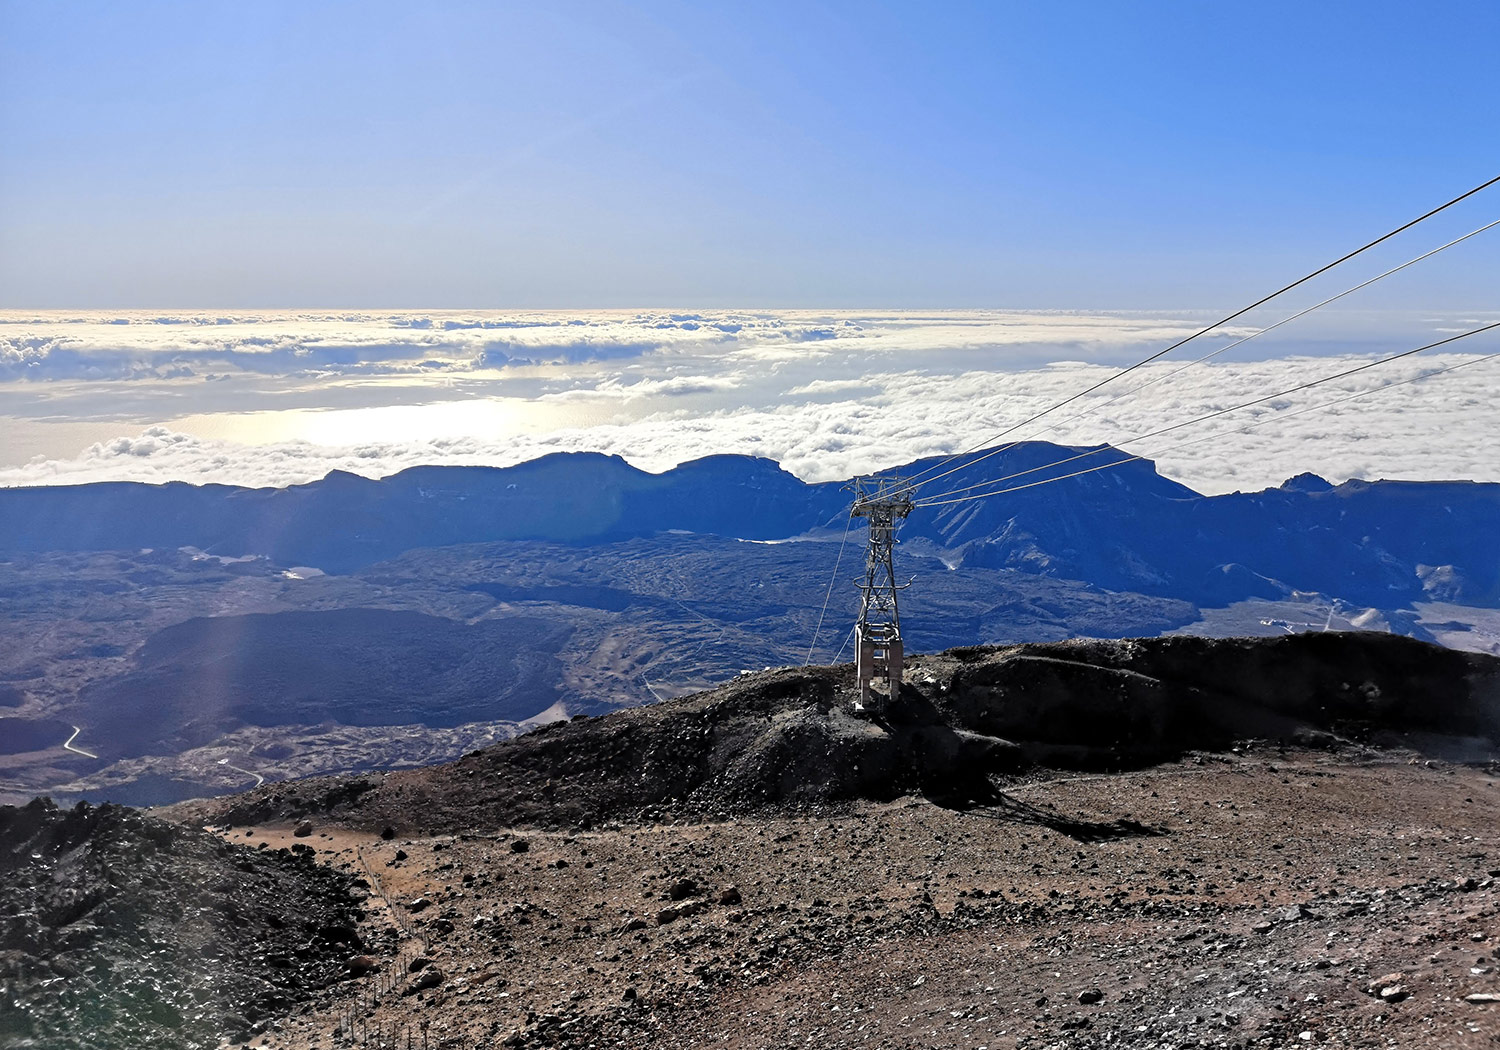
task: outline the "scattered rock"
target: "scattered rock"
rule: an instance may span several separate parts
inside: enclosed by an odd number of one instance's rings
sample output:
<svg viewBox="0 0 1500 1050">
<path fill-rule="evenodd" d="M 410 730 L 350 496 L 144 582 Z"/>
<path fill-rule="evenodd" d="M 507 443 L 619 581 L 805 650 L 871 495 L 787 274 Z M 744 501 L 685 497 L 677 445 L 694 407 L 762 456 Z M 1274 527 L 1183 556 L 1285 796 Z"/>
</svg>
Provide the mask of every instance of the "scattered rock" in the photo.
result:
<svg viewBox="0 0 1500 1050">
<path fill-rule="evenodd" d="M 293 833 L 295 837 L 307 837 L 311 835 L 314 829 L 313 823 L 309 820 L 301 820 L 295 827 Z"/>
<path fill-rule="evenodd" d="M 731 885 L 721 890 L 718 896 L 718 904 L 728 906 L 738 905 L 742 903 L 742 896 L 740 891 L 737 886 Z"/>
<path fill-rule="evenodd" d="M 1077 999 L 1080 1004 L 1089 1005 L 1100 1003 L 1104 997 L 1102 991 L 1095 989 L 1089 989 L 1078 993 Z"/>
<path fill-rule="evenodd" d="M 1500 1003 L 1500 994 L 1494 993 L 1471 993 L 1463 997 L 1465 1002 L 1473 1004 L 1487 1004 Z"/>
<path fill-rule="evenodd" d="M 53 1050 L 82 1050 L 86 1047 L 180 1047 L 221 1045 L 225 1036 L 243 1036 L 307 1005 L 344 979 L 382 968 L 378 954 L 363 951 L 353 876 L 310 862 L 311 849 L 251 849 L 190 826 L 172 824 L 122 806 L 80 804 L 65 811 L 41 798 L 23 807 L 0 807 L 0 1005 L 0 1045 Z"/>
<path fill-rule="evenodd" d="M 657 914 L 656 919 L 658 925 L 665 925 L 677 920 L 703 911 L 707 906 L 706 902 L 699 900 L 686 900 L 669 906 L 660 910 Z"/>
<path fill-rule="evenodd" d="M 405 907 L 410 911 L 414 913 L 420 912 L 433 905 L 433 901 L 425 896 L 420 896 L 406 903 Z"/>
<path fill-rule="evenodd" d="M 435 966 L 426 966 L 402 989 L 402 996 L 408 996 L 424 990 L 440 986 L 445 979 L 442 970 Z"/>
<path fill-rule="evenodd" d="M 669 899 L 675 901 L 681 901 L 687 898 L 700 895 L 702 891 L 697 882 L 689 877 L 676 881 L 668 892 Z"/>
<path fill-rule="evenodd" d="M 350 958 L 346 964 L 349 971 L 352 975 L 359 976 L 379 970 L 383 965 L 381 959 L 372 955 L 358 955 Z"/>
</svg>

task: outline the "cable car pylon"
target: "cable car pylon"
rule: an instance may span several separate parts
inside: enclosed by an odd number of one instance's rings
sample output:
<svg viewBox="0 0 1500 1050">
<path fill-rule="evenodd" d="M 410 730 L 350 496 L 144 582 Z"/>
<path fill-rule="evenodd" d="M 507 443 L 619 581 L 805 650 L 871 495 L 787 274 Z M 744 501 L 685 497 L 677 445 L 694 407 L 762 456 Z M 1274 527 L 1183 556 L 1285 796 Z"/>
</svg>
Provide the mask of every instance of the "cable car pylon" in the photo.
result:
<svg viewBox="0 0 1500 1050">
<path fill-rule="evenodd" d="M 899 618 L 898 592 L 911 584 L 897 585 L 893 565 L 896 524 L 914 509 L 910 487 L 892 474 L 855 478 L 850 484 L 855 496 L 851 515 L 866 518 L 869 524 L 865 571 L 860 583 L 861 593 L 860 611 L 855 628 L 857 678 L 859 694 L 855 709 L 860 710 L 872 704 L 876 696 L 872 687 L 877 676 L 885 679 L 887 697 L 893 700 L 899 696 L 904 660 L 904 650 Z"/>
</svg>

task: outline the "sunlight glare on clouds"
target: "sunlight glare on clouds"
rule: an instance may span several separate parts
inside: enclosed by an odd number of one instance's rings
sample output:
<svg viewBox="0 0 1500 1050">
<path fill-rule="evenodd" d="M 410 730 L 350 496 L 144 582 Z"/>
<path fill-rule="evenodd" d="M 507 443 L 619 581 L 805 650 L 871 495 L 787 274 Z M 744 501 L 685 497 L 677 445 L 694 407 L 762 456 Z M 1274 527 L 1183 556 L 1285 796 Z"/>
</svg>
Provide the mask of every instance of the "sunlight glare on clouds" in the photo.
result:
<svg viewBox="0 0 1500 1050">
<path fill-rule="evenodd" d="M 415 443 L 425 441 L 451 441 L 471 436 L 494 440 L 570 427 L 590 426 L 610 421 L 616 413 L 587 404 L 561 405 L 551 401 L 514 398 L 489 398 L 416 405 L 393 405 L 350 409 L 273 411 L 189 416 L 172 422 L 172 426 L 186 433 L 248 445 L 263 445 L 297 441 L 326 446 L 375 443 Z"/>
<path fill-rule="evenodd" d="M 609 452 L 652 471 L 710 453 L 768 456 L 807 480 L 832 480 L 970 446 L 1118 372 L 1118 368 L 1192 332 L 1199 317 L 986 311 L 844 312 L 696 312 L 152 315 L 0 315 L 0 426 L 14 438 L 0 457 L 0 483 L 14 485 L 114 480 L 220 482 L 263 486 L 307 482 L 337 468 L 375 477 L 420 464 L 511 464 L 561 449 Z M 1011 435 L 1079 444 L 1117 443 L 1146 456 L 1162 450 L 1161 471 L 1206 493 L 1271 485 L 1308 469 L 1339 481 L 1351 476 L 1500 479 L 1500 368 L 1492 363 L 1234 434 L 1250 422 L 1466 359 L 1462 352 L 1415 358 L 1171 435 L 1131 445 L 1130 438 L 1332 373 L 1377 353 L 1418 346 L 1453 318 L 1373 316 L 1269 343 L 1259 357 L 1219 360 L 1174 374 L 1184 360 L 1166 358 Z M 1217 335 L 1196 344 L 1189 360 L 1229 341 Z M 1443 349 L 1494 353 L 1496 339 Z M 1182 439 L 1216 435 L 1179 450 Z"/>
</svg>

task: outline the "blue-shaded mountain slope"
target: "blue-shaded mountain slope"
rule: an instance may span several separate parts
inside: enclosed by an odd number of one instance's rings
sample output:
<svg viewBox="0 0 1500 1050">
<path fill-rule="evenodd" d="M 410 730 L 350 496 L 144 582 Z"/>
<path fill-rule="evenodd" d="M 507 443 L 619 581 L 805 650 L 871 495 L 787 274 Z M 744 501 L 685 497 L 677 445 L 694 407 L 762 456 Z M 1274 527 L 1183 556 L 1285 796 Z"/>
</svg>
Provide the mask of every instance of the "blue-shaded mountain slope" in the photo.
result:
<svg viewBox="0 0 1500 1050">
<path fill-rule="evenodd" d="M 277 563 L 347 573 L 417 548 L 518 539 L 585 545 L 678 530 L 751 540 L 791 538 L 819 529 L 842 530 L 850 496 L 840 483 L 806 484 L 767 459 L 712 456 L 654 475 L 613 456 L 563 452 L 512 467 L 420 467 L 376 481 L 337 471 L 319 482 L 279 489 L 116 483 L 0 490 L 0 553 L 194 547 L 225 556 L 262 555 Z M 1264 492 L 1203 496 L 1158 474 L 1142 459 L 1077 477 L 967 502 L 919 509 L 904 523 L 902 541 L 926 540 L 952 563 L 1011 569 L 1210 605 L 1309 590 L 1385 608 L 1427 596 L 1494 607 L 1500 600 L 1500 486 L 1465 482 L 1349 482 L 1334 487 L 1308 475 Z M 934 471 L 921 496 L 1012 488 L 1122 458 L 1124 453 L 1029 442 L 993 456 L 970 455 Z M 909 477 L 942 462 L 928 459 L 900 469 Z M 1080 454 L 1087 458 L 1048 470 L 1035 469 Z"/>
</svg>

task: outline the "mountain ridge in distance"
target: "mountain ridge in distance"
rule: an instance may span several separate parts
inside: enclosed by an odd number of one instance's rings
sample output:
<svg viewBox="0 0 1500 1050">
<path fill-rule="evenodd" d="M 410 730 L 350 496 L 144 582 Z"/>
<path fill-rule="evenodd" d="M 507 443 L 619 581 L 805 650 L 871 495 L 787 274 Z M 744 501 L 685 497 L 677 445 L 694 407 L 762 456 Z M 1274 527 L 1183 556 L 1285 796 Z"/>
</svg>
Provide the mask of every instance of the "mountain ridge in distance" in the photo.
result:
<svg viewBox="0 0 1500 1050">
<path fill-rule="evenodd" d="M 222 556 L 262 555 L 281 565 L 309 565 L 334 574 L 351 572 L 415 548 L 518 539 L 581 544 L 678 531 L 760 540 L 786 539 L 842 525 L 849 498 L 841 482 L 806 484 L 769 459 L 729 455 L 705 457 L 654 475 L 599 453 L 556 453 L 510 467 L 413 467 L 377 481 L 337 471 L 317 482 L 277 489 L 124 483 L 0 490 L 0 552 L 196 547 Z M 1188 600 L 1224 566 L 1239 566 L 1293 590 L 1320 592 L 1377 605 L 1425 595 L 1487 606 L 1500 604 L 1500 569 L 1483 538 L 1500 534 L 1500 485 L 1469 482 L 1349 481 L 1335 487 L 1305 475 L 1263 492 L 1204 496 L 1157 473 L 1151 461 L 1140 461 L 984 500 L 918 511 L 905 522 L 901 538 L 927 540 L 962 564 L 1009 568 Z M 1106 464 L 1118 450 L 1024 442 L 997 455 L 964 455 L 924 494 L 1047 478 L 1077 465 L 1032 473 L 1037 468 L 1082 454 Z M 948 460 L 936 456 L 895 470 L 909 477 Z"/>
</svg>

